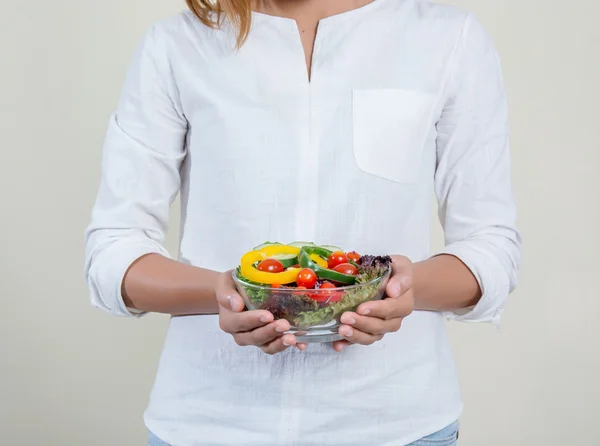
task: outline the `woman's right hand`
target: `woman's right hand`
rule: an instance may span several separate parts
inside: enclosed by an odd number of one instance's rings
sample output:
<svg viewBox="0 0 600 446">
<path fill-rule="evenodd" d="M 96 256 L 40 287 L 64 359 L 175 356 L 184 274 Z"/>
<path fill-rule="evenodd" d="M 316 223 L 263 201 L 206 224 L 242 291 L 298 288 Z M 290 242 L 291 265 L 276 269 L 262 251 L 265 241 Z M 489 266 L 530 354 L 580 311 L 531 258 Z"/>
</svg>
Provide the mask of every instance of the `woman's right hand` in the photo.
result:
<svg viewBox="0 0 600 446">
<path fill-rule="evenodd" d="M 306 349 L 306 344 L 297 344 L 295 335 L 283 334 L 290 330 L 290 323 L 284 319 L 275 321 L 273 315 L 269 312 L 264 310 L 244 311 L 245 306 L 243 300 L 236 290 L 231 271 L 220 274 L 218 279 L 216 292 L 219 308 L 219 323 L 222 330 L 232 335 L 236 343 L 241 346 L 257 346 L 266 353 L 272 355 L 283 351 L 291 346 L 295 346 L 300 350 Z"/>
</svg>

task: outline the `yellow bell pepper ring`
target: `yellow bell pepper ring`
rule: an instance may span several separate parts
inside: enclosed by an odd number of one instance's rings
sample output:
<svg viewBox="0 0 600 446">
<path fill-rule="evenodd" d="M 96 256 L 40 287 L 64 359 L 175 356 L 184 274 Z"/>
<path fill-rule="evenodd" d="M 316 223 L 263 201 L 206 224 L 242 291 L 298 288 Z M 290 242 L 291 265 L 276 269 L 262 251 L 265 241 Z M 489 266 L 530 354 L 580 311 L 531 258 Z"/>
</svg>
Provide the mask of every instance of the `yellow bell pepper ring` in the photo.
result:
<svg viewBox="0 0 600 446">
<path fill-rule="evenodd" d="M 258 251 L 250 251 L 243 256 L 240 262 L 241 272 L 242 276 L 254 282 L 272 285 L 276 284 L 283 285 L 295 282 L 300 269 L 296 268 L 289 268 L 285 271 L 278 273 L 272 273 L 264 271 L 260 271 L 253 266 L 257 262 L 259 262 L 265 259 L 270 255 L 274 255 L 276 253 L 268 254 L 262 251 L 272 247 L 268 247 Z M 279 252 L 277 253 L 281 254 L 284 252 Z"/>
<path fill-rule="evenodd" d="M 323 259 L 323 258 L 316 254 L 311 254 L 310 257 L 310 259 L 318 265 L 323 268 L 328 268 L 328 264 L 326 260 Z"/>
<path fill-rule="evenodd" d="M 268 257 L 276 255 L 285 254 L 294 254 L 298 255 L 300 251 L 300 248 L 288 245 L 270 245 L 258 250 L 260 252 L 266 253 Z M 328 268 L 327 261 L 322 258 L 316 254 L 311 254 L 310 257 L 314 262 L 323 268 Z"/>
<path fill-rule="evenodd" d="M 258 252 L 265 253 L 267 257 L 280 254 L 299 254 L 300 248 L 295 247 L 287 245 L 270 245 L 258 250 Z"/>
</svg>

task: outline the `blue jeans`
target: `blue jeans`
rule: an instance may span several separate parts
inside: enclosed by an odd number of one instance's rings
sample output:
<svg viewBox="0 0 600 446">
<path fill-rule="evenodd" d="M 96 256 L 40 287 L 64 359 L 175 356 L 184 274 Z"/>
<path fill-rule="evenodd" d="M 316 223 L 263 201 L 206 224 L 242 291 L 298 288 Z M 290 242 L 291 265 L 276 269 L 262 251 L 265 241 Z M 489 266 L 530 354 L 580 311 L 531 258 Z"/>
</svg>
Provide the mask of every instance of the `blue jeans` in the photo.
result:
<svg viewBox="0 0 600 446">
<path fill-rule="evenodd" d="M 148 446 L 170 446 L 170 445 L 154 435 L 152 432 L 149 432 Z"/>
<path fill-rule="evenodd" d="M 458 420 L 450 425 L 439 431 L 421 439 L 407 446 L 456 446 L 458 437 L 459 424 Z"/>
<path fill-rule="evenodd" d="M 456 442 L 458 437 L 458 431 L 459 423 L 456 421 L 445 428 L 407 446 L 456 446 Z M 149 437 L 148 446 L 170 446 L 150 432 Z"/>
</svg>

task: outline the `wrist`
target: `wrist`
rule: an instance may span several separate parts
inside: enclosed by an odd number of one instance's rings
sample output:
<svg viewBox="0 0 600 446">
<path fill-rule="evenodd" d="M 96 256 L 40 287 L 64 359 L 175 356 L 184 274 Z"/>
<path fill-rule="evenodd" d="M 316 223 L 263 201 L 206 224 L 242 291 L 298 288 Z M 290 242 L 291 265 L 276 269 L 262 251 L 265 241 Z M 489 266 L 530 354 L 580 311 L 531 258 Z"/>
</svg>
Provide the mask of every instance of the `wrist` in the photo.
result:
<svg viewBox="0 0 600 446">
<path fill-rule="evenodd" d="M 481 296 L 481 291 L 475 278 L 471 272 L 460 259 L 452 255 L 442 254 L 413 264 L 413 286 L 415 298 L 415 309 L 430 311 L 453 311 L 472 306 L 476 304 Z"/>
</svg>

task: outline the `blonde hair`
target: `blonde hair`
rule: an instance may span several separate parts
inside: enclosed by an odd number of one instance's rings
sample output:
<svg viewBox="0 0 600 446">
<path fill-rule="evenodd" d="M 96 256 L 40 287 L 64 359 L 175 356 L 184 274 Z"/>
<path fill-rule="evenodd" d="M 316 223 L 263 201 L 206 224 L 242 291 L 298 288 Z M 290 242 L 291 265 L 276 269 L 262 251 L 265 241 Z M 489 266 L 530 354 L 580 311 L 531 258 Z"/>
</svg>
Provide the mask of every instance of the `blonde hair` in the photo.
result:
<svg viewBox="0 0 600 446">
<path fill-rule="evenodd" d="M 194 14 L 198 17 L 201 22 L 210 27 L 217 28 L 221 25 L 223 18 L 227 18 L 238 29 L 237 40 L 237 46 L 241 47 L 247 38 L 250 30 L 252 17 L 252 0 L 186 0 L 186 4 Z"/>
</svg>

